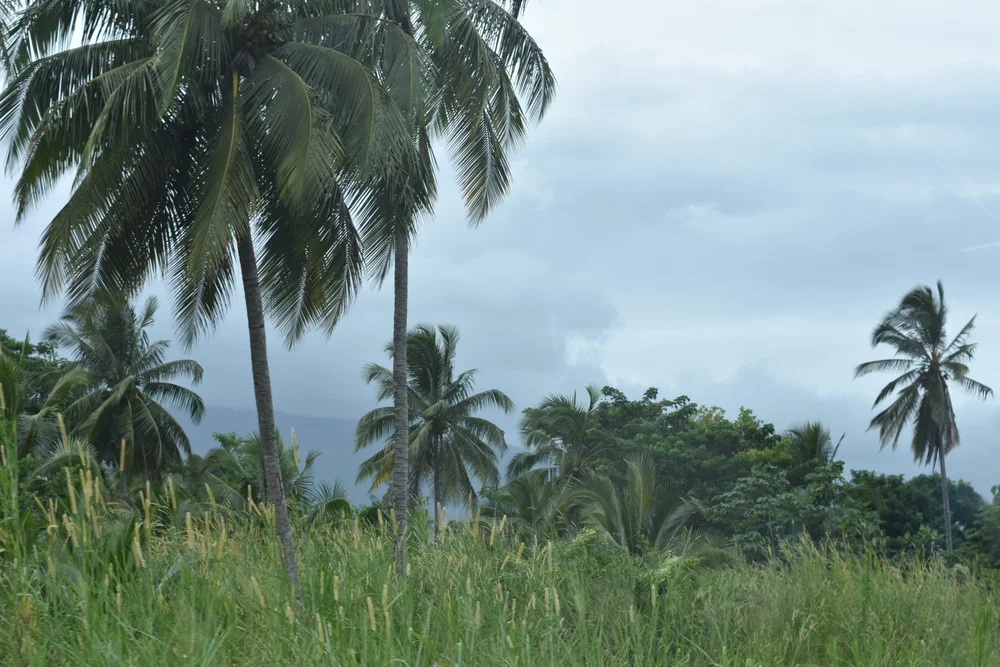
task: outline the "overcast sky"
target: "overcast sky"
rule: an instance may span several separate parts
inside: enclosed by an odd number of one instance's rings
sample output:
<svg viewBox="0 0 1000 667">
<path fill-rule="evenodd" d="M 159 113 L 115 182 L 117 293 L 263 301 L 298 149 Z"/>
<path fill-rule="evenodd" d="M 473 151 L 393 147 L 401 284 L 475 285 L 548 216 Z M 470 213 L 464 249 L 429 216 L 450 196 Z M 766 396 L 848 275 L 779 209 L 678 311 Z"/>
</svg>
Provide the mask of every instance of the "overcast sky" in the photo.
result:
<svg viewBox="0 0 1000 667">
<path fill-rule="evenodd" d="M 886 378 L 852 381 L 854 364 L 887 354 L 869 349 L 869 333 L 881 315 L 915 284 L 944 280 L 955 331 L 976 312 L 980 350 L 972 376 L 1000 389 L 1000 151 L 1000 5 L 990 1 L 868 0 L 636 0 L 620 11 L 599 0 L 532 0 L 525 21 L 545 49 L 561 85 L 555 106 L 516 157 L 514 189 L 504 205 L 477 231 L 467 228 L 456 188 L 446 172 L 436 218 L 423 228 L 411 262 L 411 322 L 451 323 L 463 332 L 459 366 L 481 368 L 481 387 L 501 388 L 522 408 L 548 394 L 610 383 L 636 395 L 649 386 L 735 411 L 743 404 L 780 428 L 808 419 L 820 419 L 845 440 L 842 450 L 849 466 L 912 474 L 916 469 L 907 450 L 881 452 L 867 428 L 872 398 Z M 277 408 L 286 412 L 353 419 L 372 406 L 373 392 L 359 380 L 363 363 L 383 359 L 383 346 L 391 331 L 391 293 L 366 292 L 329 341 L 315 335 L 287 353 L 275 335 L 271 358 Z M 9 203 L 0 203 L 0 328 L 40 331 L 58 309 L 39 310 L 33 267 L 39 231 L 65 197 L 65 186 L 15 231 Z M 234 308 L 225 327 L 190 353 L 207 368 L 201 392 L 210 405 L 253 407 L 244 315 Z M 984 493 L 1000 481 L 997 404 L 960 399 L 957 407 L 963 442 L 948 471 L 972 481 Z M 159 327 L 163 336 L 173 335 L 165 303 Z"/>
</svg>

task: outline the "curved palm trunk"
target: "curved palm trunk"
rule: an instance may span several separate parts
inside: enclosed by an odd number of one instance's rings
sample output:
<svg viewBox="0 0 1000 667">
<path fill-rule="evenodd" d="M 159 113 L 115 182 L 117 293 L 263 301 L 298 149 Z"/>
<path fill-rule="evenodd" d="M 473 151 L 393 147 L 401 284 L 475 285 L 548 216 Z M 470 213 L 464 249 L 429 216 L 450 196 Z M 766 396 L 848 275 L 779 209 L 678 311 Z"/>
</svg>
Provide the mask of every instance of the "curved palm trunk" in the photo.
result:
<svg viewBox="0 0 1000 667">
<path fill-rule="evenodd" d="M 408 248 L 406 243 L 397 243 L 394 260 L 393 361 L 394 451 L 392 485 L 393 493 L 393 512 L 395 520 L 394 549 L 396 564 L 401 578 L 406 576 L 406 539 L 409 492 L 409 428 L 407 382 L 406 334 L 408 299 Z"/>
<path fill-rule="evenodd" d="M 944 530 L 946 546 L 946 551 L 950 553 L 953 549 L 952 520 L 951 516 L 949 483 L 946 471 L 945 456 L 943 444 L 939 442 L 939 453 L 942 490 L 943 511 L 944 515 Z"/>
<path fill-rule="evenodd" d="M 296 600 L 302 604 L 298 567 L 291 526 L 280 471 L 267 351 L 265 321 L 252 239 L 245 235 L 237 244 L 245 297 L 250 343 L 251 363 L 260 440 L 265 476 L 267 499 L 275 507 L 276 531 L 282 559 Z"/>
</svg>

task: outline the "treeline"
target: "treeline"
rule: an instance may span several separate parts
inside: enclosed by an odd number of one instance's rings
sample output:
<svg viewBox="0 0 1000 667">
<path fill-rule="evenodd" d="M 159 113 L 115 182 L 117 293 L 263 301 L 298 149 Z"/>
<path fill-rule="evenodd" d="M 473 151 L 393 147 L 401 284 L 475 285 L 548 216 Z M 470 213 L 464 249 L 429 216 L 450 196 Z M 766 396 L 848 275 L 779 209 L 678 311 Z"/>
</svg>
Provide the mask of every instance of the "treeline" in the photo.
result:
<svg viewBox="0 0 1000 667">
<path fill-rule="evenodd" d="M 449 505 L 464 504 L 466 517 L 500 526 L 528 544 L 573 538 L 588 529 L 625 552 L 766 560 L 781 552 L 778 545 L 803 538 L 849 550 L 881 549 L 886 556 L 937 556 L 981 570 L 1000 566 L 1000 493 L 988 504 L 969 484 L 932 474 L 907 479 L 861 470 L 846 471 L 828 427 L 809 421 L 782 433 L 744 408 L 733 418 L 718 408 L 698 405 L 685 396 L 663 400 L 654 387 L 635 399 L 612 387 L 587 387 L 585 394 L 551 395 L 521 412 L 520 439 L 525 447 L 501 465 L 508 448 L 507 434 L 487 417 L 490 412 L 514 413 L 515 405 L 502 390 L 476 388 L 477 370 L 457 370 L 460 335 L 453 326 L 418 326 L 407 333 L 408 444 L 407 486 L 414 517 L 431 508 L 426 523 L 438 536 Z M 196 392 L 168 380 L 182 376 L 199 383 L 203 370 L 194 360 L 167 360 L 168 343 L 149 338 L 157 303 L 150 298 L 139 311 L 123 301 L 72 310 L 36 343 L 3 335 L 0 351 L 0 396 L 12 441 L 6 449 L 20 460 L 23 488 L 45 504 L 50 498 L 65 502 L 70 491 L 64 474 L 86 470 L 121 506 L 142 508 L 155 498 L 174 511 L 173 522 L 221 505 L 240 513 L 265 504 L 277 480 L 293 517 L 334 523 L 358 514 L 370 522 L 387 521 L 394 510 L 392 493 L 367 508 L 351 508 L 342 484 L 316 483 L 312 470 L 318 451 L 301 456 L 293 432 L 290 447 L 275 432 L 280 474 L 269 476 L 260 435 L 216 434 L 217 446 L 203 456 L 192 454 L 189 440 L 167 407 L 199 419 L 205 408 Z M 858 372 L 891 367 L 904 372 L 887 387 L 898 392 L 896 402 L 872 420 L 877 428 L 916 387 L 915 409 L 903 415 L 913 421 L 915 458 L 933 464 L 958 443 L 949 392 L 934 396 L 934 377 L 961 383 L 985 396 L 992 390 L 969 379 L 964 361 L 971 357 L 971 321 L 942 351 L 934 348 L 944 335 L 943 296 L 922 288 L 912 291 L 878 326 L 875 336 L 895 335 L 897 351 L 912 355 L 861 365 Z M 356 482 L 368 481 L 372 492 L 389 485 L 396 474 L 396 422 L 393 408 L 384 405 L 363 416 L 357 427 L 356 448 L 377 448 L 359 467 Z M 370 363 L 362 373 L 383 402 L 394 396 L 391 368 Z M 938 428 L 933 402 L 943 397 L 947 422 Z M 896 415 L 887 443 L 894 444 L 902 423 Z M 878 403 L 893 393 L 883 389 Z"/>
</svg>

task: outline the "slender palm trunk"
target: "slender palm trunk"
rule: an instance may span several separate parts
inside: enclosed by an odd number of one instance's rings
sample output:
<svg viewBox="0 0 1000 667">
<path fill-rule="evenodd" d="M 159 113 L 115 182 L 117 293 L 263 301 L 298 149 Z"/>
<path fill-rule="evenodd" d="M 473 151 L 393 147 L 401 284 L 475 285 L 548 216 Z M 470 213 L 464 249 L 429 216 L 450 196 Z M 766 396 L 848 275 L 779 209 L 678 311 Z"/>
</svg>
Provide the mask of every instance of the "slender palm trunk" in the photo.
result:
<svg viewBox="0 0 1000 667">
<path fill-rule="evenodd" d="M 276 529 L 281 555 L 295 598 L 301 606 L 302 602 L 297 561 L 291 526 L 286 503 L 279 462 L 267 350 L 265 323 L 262 300 L 252 239 L 248 235 L 240 238 L 237 244 L 246 304 L 249 333 L 252 373 L 266 486 L 267 500 L 275 507 Z"/>
<path fill-rule="evenodd" d="M 443 483 L 443 472 L 441 469 L 441 446 L 440 437 L 435 436 L 435 451 L 433 475 L 433 499 L 435 515 L 434 536 L 436 542 L 440 539 L 440 533 L 442 517 Z"/>
<path fill-rule="evenodd" d="M 946 471 L 945 456 L 943 444 L 939 440 L 939 452 L 940 468 L 942 488 L 942 495 L 944 519 L 944 529 L 946 549 L 949 553 L 953 551 L 952 518 L 950 507 L 950 495 L 948 478 Z"/>
<path fill-rule="evenodd" d="M 408 414 L 406 337 L 408 298 L 408 243 L 397 243 L 394 259 L 393 357 L 394 449 L 392 485 L 393 491 L 393 511 L 395 520 L 394 549 L 396 564 L 401 578 L 406 577 L 406 539 L 409 492 L 409 418 Z"/>
</svg>

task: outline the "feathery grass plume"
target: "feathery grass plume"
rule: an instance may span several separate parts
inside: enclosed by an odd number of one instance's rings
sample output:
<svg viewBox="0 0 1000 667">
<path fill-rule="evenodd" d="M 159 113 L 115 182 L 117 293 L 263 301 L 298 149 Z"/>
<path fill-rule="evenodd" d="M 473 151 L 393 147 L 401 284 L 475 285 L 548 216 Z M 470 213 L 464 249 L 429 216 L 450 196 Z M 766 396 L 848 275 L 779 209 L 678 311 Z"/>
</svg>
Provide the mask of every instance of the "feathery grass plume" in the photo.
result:
<svg viewBox="0 0 1000 667">
<path fill-rule="evenodd" d="M 133 552 L 135 557 L 141 568 L 146 568 L 146 562 L 142 550 L 138 531 L 133 531 Z"/>
<path fill-rule="evenodd" d="M 71 510 L 74 516 L 78 514 L 78 510 L 75 489 L 71 476 L 69 468 L 64 468 Z"/>
<path fill-rule="evenodd" d="M 255 592 L 261 608 L 266 608 L 266 601 L 262 590 L 255 576 L 251 575 L 250 579 L 253 588 Z"/>
<path fill-rule="evenodd" d="M 299 465 L 299 460 L 298 445 L 294 428 L 291 429 L 291 445 L 293 461 L 296 467 L 300 466 Z"/>
<path fill-rule="evenodd" d="M 64 446 L 65 451 L 67 454 L 71 452 L 71 446 L 64 420 L 61 413 L 57 413 L 57 421 L 59 426 L 61 439 Z"/>
<path fill-rule="evenodd" d="M 374 609 L 373 602 L 371 596 L 366 597 L 371 629 L 375 633 L 377 630 L 377 626 Z"/>
<path fill-rule="evenodd" d="M 175 511 L 177 510 L 177 500 L 175 487 L 173 481 L 173 477 L 169 475 L 167 477 L 167 483 L 170 500 L 171 504 L 171 508 Z"/>
<path fill-rule="evenodd" d="M 187 537 L 187 545 L 190 550 L 193 550 L 195 545 L 194 533 L 193 529 L 191 513 L 186 511 L 185 516 L 185 522 Z"/>
<path fill-rule="evenodd" d="M 333 589 L 334 599 L 335 603 L 339 603 L 340 600 L 339 589 L 340 580 L 338 575 L 335 575 L 333 579 Z"/>
<path fill-rule="evenodd" d="M 214 494 L 208 482 L 206 482 L 205 485 L 206 492 L 210 502 L 212 509 L 213 513 L 218 513 L 219 508 L 216 502 Z"/>
</svg>

